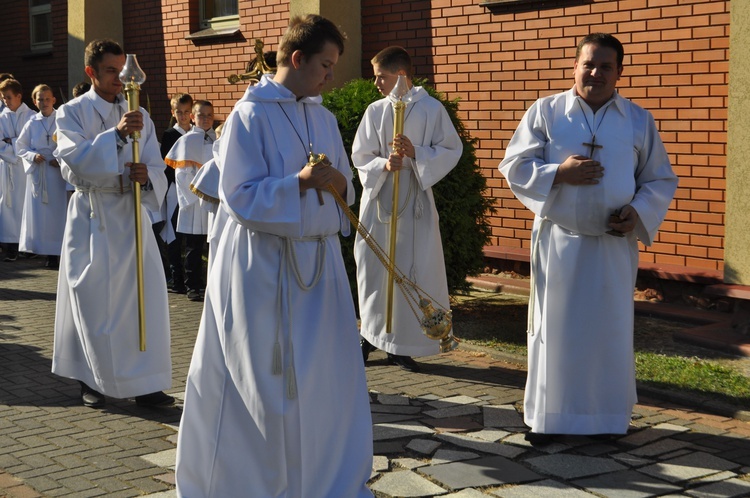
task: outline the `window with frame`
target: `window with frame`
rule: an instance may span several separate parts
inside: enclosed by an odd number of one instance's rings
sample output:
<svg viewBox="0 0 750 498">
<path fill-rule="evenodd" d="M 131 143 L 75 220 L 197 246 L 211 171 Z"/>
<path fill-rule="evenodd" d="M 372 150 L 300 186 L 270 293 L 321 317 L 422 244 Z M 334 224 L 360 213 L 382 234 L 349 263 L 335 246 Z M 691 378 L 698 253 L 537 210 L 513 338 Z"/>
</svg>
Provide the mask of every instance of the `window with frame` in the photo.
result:
<svg viewBox="0 0 750 498">
<path fill-rule="evenodd" d="M 235 27 L 239 26 L 238 4 L 238 0 L 199 0 L 200 24 L 200 28 L 205 29 L 211 28 L 216 29 Z"/>
<path fill-rule="evenodd" d="M 52 34 L 52 25 L 51 0 L 29 0 L 30 32 L 30 45 L 32 50 L 40 50 L 51 49 L 53 45 Z"/>
</svg>

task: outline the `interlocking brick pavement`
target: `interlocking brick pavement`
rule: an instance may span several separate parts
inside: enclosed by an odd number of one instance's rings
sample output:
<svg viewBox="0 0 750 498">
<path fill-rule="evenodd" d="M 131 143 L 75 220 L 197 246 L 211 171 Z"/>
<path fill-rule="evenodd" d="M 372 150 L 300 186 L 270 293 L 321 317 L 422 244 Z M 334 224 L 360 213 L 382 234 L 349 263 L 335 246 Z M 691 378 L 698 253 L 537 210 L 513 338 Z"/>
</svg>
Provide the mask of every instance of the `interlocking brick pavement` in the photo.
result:
<svg viewBox="0 0 750 498">
<path fill-rule="evenodd" d="M 525 367 L 509 358 L 467 348 L 421 360 L 422 372 L 414 375 L 387 364 L 383 352 L 373 353 L 366 369 L 375 429 L 380 438 L 375 441 L 377 469 L 370 484 L 377 496 L 508 496 L 621 496 L 650 496 L 630 481 L 699 496 L 717 491 L 723 496 L 750 496 L 750 425 L 743 421 L 642 395 L 634 411 L 633 429 L 627 436 L 606 441 L 567 437 L 547 448 L 533 448 L 523 441 L 521 418 L 517 410 L 524 393 Z M 0 497 L 174 496 L 173 458 L 181 406 L 156 411 L 136 406 L 132 400 L 109 399 L 105 409 L 95 410 L 80 406 L 78 383 L 50 374 L 57 272 L 45 269 L 43 258 L 0 264 Z M 173 368 L 173 394 L 181 398 L 202 307 L 180 295 L 170 295 Z M 571 462 L 587 462 L 604 473 L 575 480 L 586 472 L 567 470 Z"/>
</svg>

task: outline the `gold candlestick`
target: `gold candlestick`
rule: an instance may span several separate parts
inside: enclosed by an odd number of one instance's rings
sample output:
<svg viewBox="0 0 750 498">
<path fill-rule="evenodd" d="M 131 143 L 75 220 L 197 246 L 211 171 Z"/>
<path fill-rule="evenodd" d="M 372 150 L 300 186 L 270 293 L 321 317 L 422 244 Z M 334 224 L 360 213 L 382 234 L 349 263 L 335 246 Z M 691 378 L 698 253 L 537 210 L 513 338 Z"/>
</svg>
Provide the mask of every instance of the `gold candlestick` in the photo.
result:
<svg viewBox="0 0 750 498">
<path fill-rule="evenodd" d="M 134 181 L 133 190 L 135 228 L 137 296 L 139 319 L 139 351 L 146 351 L 146 321 L 144 289 L 143 254 L 141 203 L 141 183 Z M 135 54 L 127 54 L 125 66 L 119 76 L 124 85 L 128 103 L 128 111 L 139 110 L 139 98 L 140 86 L 146 79 L 145 73 L 140 69 Z M 132 163 L 140 163 L 140 155 L 139 146 L 140 132 L 136 131 L 131 134 L 132 156 Z"/>
<path fill-rule="evenodd" d="M 393 187 L 391 209 L 391 216 L 390 225 L 388 279 L 386 291 L 386 333 L 392 333 L 394 298 L 394 268 L 396 260 L 397 225 L 398 221 L 399 201 L 399 191 L 400 171 L 396 170 L 392 174 L 393 182 Z M 393 102 L 394 116 L 394 132 L 393 136 L 394 140 L 398 135 L 403 134 L 404 120 L 406 104 L 404 98 L 409 89 L 405 79 L 403 75 L 399 75 L 396 84 L 391 92 L 389 96 Z"/>
</svg>

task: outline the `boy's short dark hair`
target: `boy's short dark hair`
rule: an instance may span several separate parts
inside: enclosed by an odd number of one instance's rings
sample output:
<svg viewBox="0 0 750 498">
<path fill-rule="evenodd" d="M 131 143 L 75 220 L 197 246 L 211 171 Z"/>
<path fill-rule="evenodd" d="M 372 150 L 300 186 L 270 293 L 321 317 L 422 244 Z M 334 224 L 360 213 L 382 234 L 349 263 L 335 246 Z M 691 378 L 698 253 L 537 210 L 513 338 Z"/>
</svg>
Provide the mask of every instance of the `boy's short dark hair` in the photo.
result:
<svg viewBox="0 0 750 498">
<path fill-rule="evenodd" d="M 587 44 L 595 44 L 604 47 L 608 47 L 614 49 L 617 54 L 617 63 L 619 68 L 623 65 L 624 55 L 624 49 L 622 43 L 614 36 L 608 33 L 591 33 L 583 38 L 579 43 L 576 51 L 575 60 L 578 61 L 582 48 Z"/>
<path fill-rule="evenodd" d="M 199 107 L 208 106 L 212 108 L 213 108 L 213 104 L 209 101 L 205 100 L 194 100 L 192 106 L 192 111 L 196 112 L 201 108 Z"/>
<path fill-rule="evenodd" d="M 191 95 L 187 93 L 178 93 L 173 96 L 170 101 L 170 105 L 173 110 L 176 109 L 177 105 L 180 104 L 184 105 L 185 104 L 189 104 L 192 109 L 193 103 L 193 99 Z"/>
<path fill-rule="evenodd" d="M 94 40 L 88 44 L 85 50 L 85 65 L 98 70 L 98 64 L 103 58 L 105 54 L 124 55 L 124 51 L 120 45 L 116 41 L 109 39 L 101 39 L 97 40 Z"/>
<path fill-rule="evenodd" d="M 91 87 L 91 83 L 83 81 L 77 84 L 73 87 L 72 92 L 73 97 L 77 97 L 84 94 L 89 91 Z"/>
<path fill-rule="evenodd" d="M 403 48 L 399 46 L 390 46 L 377 53 L 370 61 L 372 65 L 377 65 L 390 72 L 395 73 L 400 70 L 404 70 L 408 78 L 412 80 L 413 74 L 413 68 L 411 58 L 407 51 Z"/>
<path fill-rule="evenodd" d="M 16 80 L 12 78 L 8 78 L 0 83 L 0 92 L 11 91 L 17 95 L 22 94 L 22 87 L 20 83 Z"/>
<path fill-rule="evenodd" d="M 346 37 L 333 22 L 319 15 L 309 14 L 305 16 L 296 16 L 292 18 L 286 31 L 282 37 L 276 55 L 276 62 L 278 66 L 289 66 L 292 53 L 299 50 L 308 58 L 322 51 L 326 42 L 331 42 L 338 46 L 340 56 L 344 51 L 344 42 Z"/>
<path fill-rule="evenodd" d="M 12 73 L 0 73 L 0 82 L 1 82 L 7 79 L 15 79 Z"/>
</svg>

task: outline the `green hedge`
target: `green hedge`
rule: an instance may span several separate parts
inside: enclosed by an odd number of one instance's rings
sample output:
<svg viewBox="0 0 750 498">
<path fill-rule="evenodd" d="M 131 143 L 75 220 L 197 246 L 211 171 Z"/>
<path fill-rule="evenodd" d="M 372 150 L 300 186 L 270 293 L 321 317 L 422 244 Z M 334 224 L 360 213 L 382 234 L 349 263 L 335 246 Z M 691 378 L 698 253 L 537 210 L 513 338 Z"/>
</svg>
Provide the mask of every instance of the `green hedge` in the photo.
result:
<svg viewBox="0 0 750 498">
<path fill-rule="evenodd" d="M 457 165 L 446 177 L 432 188 L 440 218 L 440 228 L 443 244 L 449 292 L 453 294 L 467 291 L 469 287 L 465 276 L 478 274 L 484 268 L 483 247 L 489 242 L 490 228 L 487 217 L 493 210 L 491 200 L 483 195 L 486 190 L 486 180 L 479 169 L 475 152 L 476 139 L 472 138 L 458 117 L 458 100 L 448 100 L 444 95 L 425 85 L 422 80 L 414 83 L 423 86 L 429 94 L 443 103 L 463 143 L 463 153 Z M 351 148 L 358 126 L 368 105 L 382 97 L 371 81 L 361 79 L 348 82 L 344 87 L 323 94 L 323 104 L 336 116 L 347 153 L 351 156 Z M 354 234 L 342 239 L 343 254 L 356 303 L 356 268 L 353 255 Z M 352 208 L 355 213 L 359 213 L 359 201 L 362 189 L 356 168 L 352 166 L 357 200 Z"/>
</svg>

